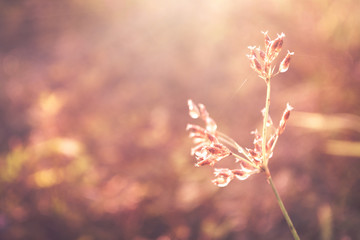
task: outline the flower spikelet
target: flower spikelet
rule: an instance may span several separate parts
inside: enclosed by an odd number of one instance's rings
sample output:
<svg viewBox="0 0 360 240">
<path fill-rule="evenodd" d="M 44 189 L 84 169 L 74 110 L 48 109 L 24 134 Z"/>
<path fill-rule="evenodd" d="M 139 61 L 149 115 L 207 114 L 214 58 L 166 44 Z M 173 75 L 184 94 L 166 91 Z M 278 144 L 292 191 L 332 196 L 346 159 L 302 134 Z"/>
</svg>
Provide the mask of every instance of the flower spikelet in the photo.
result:
<svg viewBox="0 0 360 240">
<path fill-rule="evenodd" d="M 235 175 L 230 169 L 226 168 L 215 168 L 214 171 L 215 178 L 212 182 L 219 187 L 223 187 L 227 186 L 234 177 Z"/>
<path fill-rule="evenodd" d="M 215 163 L 228 156 L 232 153 L 230 151 L 227 147 L 220 143 L 213 143 L 209 145 L 204 145 L 201 149 L 201 150 L 195 152 L 195 156 L 198 162 L 194 165 L 198 167 L 200 166 L 207 165 L 214 166 Z"/>
<path fill-rule="evenodd" d="M 287 122 L 290 116 L 290 113 L 293 109 L 293 107 L 288 104 L 290 103 L 287 103 L 286 109 L 284 111 L 283 115 L 279 124 L 279 128 L 278 129 L 279 135 L 282 134 L 285 129 L 286 122 Z"/>
</svg>

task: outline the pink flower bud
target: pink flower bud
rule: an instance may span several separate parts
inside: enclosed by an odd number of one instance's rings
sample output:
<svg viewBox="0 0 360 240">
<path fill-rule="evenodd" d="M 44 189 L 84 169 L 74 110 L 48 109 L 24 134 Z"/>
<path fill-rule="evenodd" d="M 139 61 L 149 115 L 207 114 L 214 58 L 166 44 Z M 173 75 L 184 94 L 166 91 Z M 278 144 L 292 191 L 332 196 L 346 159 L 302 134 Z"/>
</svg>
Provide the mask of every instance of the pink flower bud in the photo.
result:
<svg viewBox="0 0 360 240">
<path fill-rule="evenodd" d="M 232 171 L 230 169 L 226 168 L 221 168 L 219 169 L 215 168 L 214 170 L 214 174 L 216 178 L 212 181 L 213 183 L 219 187 L 223 187 L 227 186 L 234 177 L 234 175 Z"/>
<path fill-rule="evenodd" d="M 254 56 L 256 58 L 257 57 L 256 54 L 255 49 L 257 48 L 254 46 L 250 46 L 248 47 L 250 51 L 250 55 Z"/>
<path fill-rule="evenodd" d="M 206 136 L 208 140 L 212 143 L 219 143 L 219 141 L 216 137 L 216 136 L 208 132 L 206 132 Z"/>
<path fill-rule="evenodd" d="M 212 159 L 203 159 L 199 161 L 194 165 L 197 167 L 208 165 L 213 166 L 214 162 L 212 161 L 210 160 Z"/>
<path fill-rule="evenodd" d="M 264 31 L 266 32 L 262 32 L 264 36 L 265 40 L 265 47 L 267 48 L 269 45 L 271 41 L 271 40 L 268 34 L 268 31 Z"/>
<path fill-rule="evenodd" d="M 294 55 L 294 52 L 287 51 L 289 52 L 287 54 L 280 64 L 279 68 L 279 72 L 286 72 L 288 70 L 290 62 L 291 56 Z"/>
<path fill-rule="evenodd" d="M 196 155 L 201 152 L 201 149 L 209 144 L 205 142 L 202 142 L 200 143 L 196 146 L 192 148 L 191 149 L 191 154 L 192 156 Z"/>
<path fill-rule="evenodd" d="M 196 165 L 197 166 L 209 165 L 212 166 L 217 162 L 230 155 L 231 153 L 229 149 L 225 146 L 223 144 L 217 143 L 218 144 L 204 145 L 201 150 L 195 152 L 195 156 L 198 162 Z"/>
<path fill-rule="evenodd" d="M 190 117 L 195 119 L 199 118 L 200 114 L 199 108 L 197 107 L 191 99 L 188 100 L 189 113 Z"/>
<path fill-rule="evenodd" d="M 262 67 L 258 60 L 257 59 L 257 58 L 252 55 L 247 55 L 248 59 L 249 57 L 250 63 L 251 68 L 252 68 L 260 74 L 262 74 Z"/>
<path fill-rule="evenodd" d="M 220 157 L 224 157 L 229 156 L 231 152 L 230 151 L 225 145 L 219 143 L 215 143 L 217 144 L 213 144 L 210 148 L 209 146 L 208 150 L 211 154 L 216 155 Z"/>
<path fill-rule="evenodd" d="M 217 124 L 216 123 L 212 118 L 208 117 L 206 118 L 205 119 L 206 127 L 207 131 L 212 132 L 210 133 L 215 133 L 217 128 Z"/>
<path fill-rule="evenodd" d="M 267 49 L 267 62 L 270 63 L 277 57 L 282 48 L 283 42 L 283 38 L 284 40 L 285 34 L 283 33 L 281 33 L 276 39 L 271 42 Z"/>
<path fill-rule="evenodd" d="M 279 125 L 278 131 L 278 135 L 282 134 L 285 129 L 286 123 L 289 118 L 291 110 L 293 110 L 293 107 L 290 106 L 288 102 L 287 105 L 287 106 L 284 112 L 280 122 Z"/>
<path fill-rule="evenodd" d="M 270 46 L 270 49 L 271 51 L 280 52 L 283 44 L 283 40 L 285 36 L 284 32 L 279 35 L 278 33 L 278 37 L 273 41 L 272 42 Z"/>
<path fill-rule="evenodd" d="M 260 48 L 259 46 L 256 50 L 259 52 L 260 58 L 264 61 L 266 56 L 265 52 L 260 49 Z"/>
<path fill-rule="evenodd" d="M 273 150 L 274 145 L 276 142 L 278 138 L 278 134 L 273 134 L 268 141 L 266 147 L 266 151 L 269 152 Z"/>
<path fill-rule="evenodd" d="M 199 108 L 200 116 L 204 119 L 210 116 L 209 115 L 209 114 L 206 109 L 205 105 L 200 103 L 199 105 L 198 103 Z"/>
<path fill-rule="evenodd" d="M 205 129 L 197 125 L 189 124 L 187 124 L 186 130 L 189 131 L 189 137 L 192 138 L 204 138 L 202 139 L 206 138 L 206 133 Z"/>
<path fill-rule="evenodd" d="M 196 119 L 200 117 L 205 121 L 206 125 L 206 130 L 213 134 L 215 134 L 217 127 L 216 123 L 213 119 L 209 117 L 209 114 L 206 109 L 205 105 L 201 104 L 196 105 L 190 98 L 188 101 L 189 110 L 189 114 L 192 118 Z"/>
<path fill-rule="evenodd" d="M 244 170 L 239 169 L 235 169 L 233 170 L 232 171 L 232 172 L 237 179 L 243 181 L 241 180 L 246 180 L 251 174 L 252 176 L 252 173 L 243 171 Z"/>
</svg>

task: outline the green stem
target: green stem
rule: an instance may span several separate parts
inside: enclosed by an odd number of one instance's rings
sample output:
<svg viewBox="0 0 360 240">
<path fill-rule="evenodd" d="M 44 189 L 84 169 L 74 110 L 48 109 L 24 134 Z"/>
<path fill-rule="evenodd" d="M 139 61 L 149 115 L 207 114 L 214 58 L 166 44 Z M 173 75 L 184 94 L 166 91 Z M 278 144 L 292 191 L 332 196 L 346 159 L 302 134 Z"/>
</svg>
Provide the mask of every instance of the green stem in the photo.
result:
<svg viewBox="0 0 360 240">
<path fill-rule="evenodd" d="M 268 164 L 268 160 L 266 152 L 267 134 L 267 125 L 269 113 L 270 101 L 270 93 L 271 87 L 270 82 L 270 78 L 268 78 L 266 79 L 267 87 L 266 102 L 264 116 L 263 121 L 262 138 L 262 148 L 263 160 L 263 164 L 266 168 Z"/>
<path fill-rule="evenodd" d="M 300 239 L 292 222 L 282 201 L 279 194 L 276 189 L 271 177 L 271 175 L 268 176 L 268 181 L 271 186 L 274 193 L 278 202 L 280 208 L 288 225 L 290 230 L 292 234 L 294 239 L 296 240 L 300 240 Z M 267 172 L 269 172 L 268 170 L 267 168 Z"/>
</svg>

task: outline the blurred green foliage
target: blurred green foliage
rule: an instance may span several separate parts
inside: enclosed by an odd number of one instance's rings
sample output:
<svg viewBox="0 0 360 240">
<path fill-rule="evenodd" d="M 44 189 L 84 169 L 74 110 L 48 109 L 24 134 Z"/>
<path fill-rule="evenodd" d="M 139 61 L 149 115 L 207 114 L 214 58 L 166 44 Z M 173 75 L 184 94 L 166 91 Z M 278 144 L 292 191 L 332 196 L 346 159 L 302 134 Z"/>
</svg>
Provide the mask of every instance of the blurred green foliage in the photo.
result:
<svg viewBox="0 0 360 240">
<path fill-rule="evenodd" d="M 360 158 L 358 154 L 360 108 L 359 104 L 360 76 L 360 6 L 356 0 L 340 1 L 204 1 L 94 1 L 5 0 L 0 2 L 0 231 L 0 239 L 75 239 L 79 240 L 112 239 L 203 239 L 290 239 L 291 235 L 263 175 L 254 176 L 243 182 L 234 182 L 221 190 L 211 184 L 212 172 L 207 168 L 195 168 L 190 153 L 191 141 L 186 137 L 185 127 L 188 120 L 186 101 L 189 97 L 205 104 L 221 130 L 245 146 L 252 146 L 250 131 L 261 126 L 261 110 L 264 104 L 265 86 L 250 69 L 246 55 L 248 46 L 264 44 L 260 31 L 267 29 L 272 37 L 283 31 L 286 35 L 284 48 L 295 52 L 289 71 L 273 80 L 271 115 L 277 122 L 286 103 L 290 102 L 295 111 L 270 163 L 272 174 L 300 236 L 304 239 L 360 239 Z"/>
</svg>

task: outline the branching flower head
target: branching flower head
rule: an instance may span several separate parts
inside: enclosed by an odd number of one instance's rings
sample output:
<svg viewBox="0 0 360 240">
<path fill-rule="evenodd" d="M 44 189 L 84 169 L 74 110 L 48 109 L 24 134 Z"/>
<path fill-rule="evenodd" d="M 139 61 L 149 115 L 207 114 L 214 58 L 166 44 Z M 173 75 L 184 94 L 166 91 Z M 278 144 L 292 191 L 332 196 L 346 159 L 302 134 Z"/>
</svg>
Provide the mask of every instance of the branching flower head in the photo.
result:
<svg viewBox="0 0 360 240">
<path fill-rule="evenodd" d="M 289 51 L 283 60 L 282 60 L 276 73 L 274 73 L 275 67 L 276 66 L 272 66 L 274 61 L 278 56 L 282 48 L 285 35 L 284 33 L 278 34 L 276 39 L 273 40 L 272 41 L 267 32 L 263 32 L 265 40 L 265 50 L 263 51 L 260 47 L 250 46 L 248 47 L 250 52 L 247 56 L 250 61 L 251 68 L 259 74 L 259 76 L 267 82 L 268 81 L 279 73 L 282 73 L 287 71 L 289 67 L 291 56 L 295 54 Z"/>
<path fill-rule="evenodd" d="M 273 156 L 273 152 L 279 136 L 283 133 L 285 126 L 290 114 L 292 107 L 288 104 L 280 121 L 279 125 L 275 127 L 265 108 L 262 112 L 264 120 L 265 128 L 271 130 L 272 133 L 268 138 L 256 130 L 251 133 L 254 135 L 253 148 L 243 148 L 228 136 L 218 131 L 217 124 L 210 116 L 204 104 L 195 104 L 192 100 L 188 100 L 189 114 L 193 119 L 203 119 L 205 126 L 203 127 L 192 124 L 188 124 L 186 129 L 189 133 L 189 137 L 192 138 L 195 145 L 191 150 L 191 154 L 195 157 L 196 161 L 195 166 L 199 167 L 208 165 L 214 167 L 216 163 L 227 157 L 233 157 L 238 166 L 236 169 L 222 168 L 214 168 L 215 179 L 212 182 L 219 187 L 227 186 L 232 179 L 244 180 L 253 174 L 261 172 L 267 168 L 268 160 Z M 280 64 L 277 73 L 274 74 L 274 67 L 272 66 L 274 61 L 281 51 L 285 34 L 278 34 L 277 39 L 271 40 L 266 31 L 264 34 L 265 40 L 265 51 L 255 47 L 249 47 L 250 53 L 248 57 L 250 61 L 250 65 L 259 75 L 265 82 L 269 82 L 271 78 L 279 73 L 286 72 L 289 67 L 290 58 L 294 54 L 289 51 Z"/>
<path fill-rule="evenodd" d="M 187 130 L 195 145 L 191 150 L 191 155 L 195 156 L 196 162 L 195 166 L 199 167 L 208 165 L 212 167 L 218 162 L 229 156 L 233 156 L 239 167 L 235 169 L 221 168 L 215 168 L 214 171 L 215 178 L 212 182 L 220 187 L 226 186 L 229 182 L 235 178 L 239 180 L 244 180 L 253 174 L 261 172 L 263 170 L 264 158 L 261 149 L 263 139 L 257 130 L 253 131 L 254 139 L 254 145 L 253 149 L 244 148 L 238 145 L 236 142 L 226 135 L 218 131 L 214 120 L 210 117 L 203 104 L 196 105 L 192 100 L 188 100 L 189 111 L 189 115 L 194 118 L 201 118 L 205 123 L 205 128 L 198 125 L 190 124 L 187 125 Z M 267 142 L 266 158 L 268 159 L 272 157 L 275 145 L 280 134 L 284 131 L 286 123 L 289 117 L 290 112 L 292 108 L 288 105 L 276 130 L 271 121 L 269 124 L 268 128 L 274 128 L 275 130 Z M 196 110 L 197 109 L 202 109 L 201 111 Z"/>
<path fill-rule="evenodd" d="M 230 150 L 224 145 L 220 143 L 219 139 L 217 138 L 216 133 L 217 126 L 215 122 L 209 115 L 204 105 L 202 104 L 195 105 L 192 100 L 188 100 L 189 114 L 192 118 L 201 118 L 204 120 L 206 127 L 204 128 L 197 125 L 188 124 L 186 129 L 189 131 L 189 137 L 193 139 L 193 142 L 197 145 L 191 149 L 191 155 L 195 156 L 197 161 L 196 166 L 201 166 L 208 165 L 213 166 L 217 162 L 231 154 Z"/>
</svg>

